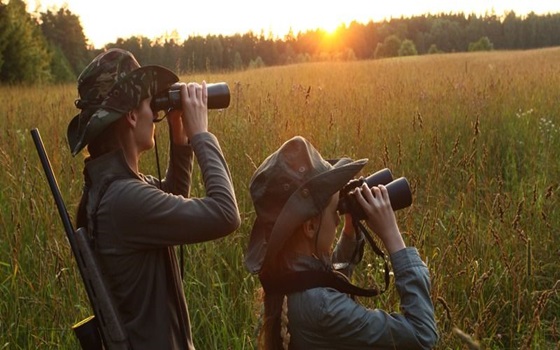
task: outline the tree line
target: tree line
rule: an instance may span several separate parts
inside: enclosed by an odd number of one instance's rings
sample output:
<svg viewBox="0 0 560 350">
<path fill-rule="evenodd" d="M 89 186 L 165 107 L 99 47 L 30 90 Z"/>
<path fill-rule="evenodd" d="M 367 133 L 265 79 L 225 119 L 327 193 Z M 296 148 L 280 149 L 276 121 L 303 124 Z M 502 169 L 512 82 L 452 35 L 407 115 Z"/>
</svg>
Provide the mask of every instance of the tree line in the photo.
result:
<svg viewBox="0 0 560 350">
<path fill-rule="evenodd" d="M 156 38 L 138 37 L 120 38 L 105 47 L 119 47 L 131 51 L 142 64 L 159 64 L 170 68 L 181 74 L 209 71 L 218 72 L 313 61 L 378 59 L 387 57 L 484 50 L 515 50 L 560 46 L 560 14 L 539 15 L 532 13 L 520 17 L 512 11 L 500 16 L 493 13 L 481 15 L 458 13 L 395 18 L 379 22 L 360 23 L 356 22 L 339 26 L 333 34 L 320 29 L 296 33 L 290 32 L 282 38 L 275 37 L 270 33 L 249 33 L 226 36 L 222 35 L 192 36 L 182 41 L 176 33 Z M 0 82 L 5 84 L 24 83 L 55 83 L 73 81 L 89 61 L 101 51 L 90 46 L 82 28 L 79 17 L 65 7 L 38 13 L 29 13 L 23 0 L 0 0 Z"/>
</svg>

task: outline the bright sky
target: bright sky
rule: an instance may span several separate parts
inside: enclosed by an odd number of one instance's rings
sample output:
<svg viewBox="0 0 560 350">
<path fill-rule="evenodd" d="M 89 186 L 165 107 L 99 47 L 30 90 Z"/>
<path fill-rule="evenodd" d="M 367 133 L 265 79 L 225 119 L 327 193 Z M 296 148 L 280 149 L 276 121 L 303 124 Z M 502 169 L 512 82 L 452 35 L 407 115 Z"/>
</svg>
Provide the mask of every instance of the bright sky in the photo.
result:
<svg viewBox="0 0 560 350">
<path fill-rule="evenodd" d="M 270 2 L 263 0 L 159 0 L 155 1 L 147 0 L 27 0 L 29 11 L 37 10 L 43 12 L 49 9 L 57 9 L 64 5 L 74 14 L 80 17 L 85 36 L 97 48 L 101 48 L 105 43 L 115 42 L 117 38 L 127 38 L 134 35 L 153 38 L 177 32 L 182 39 L 192 35 L 224 34 L 222 35 L 244 34 L 250 31 L 258 35 L 263 31 L 266 36 L 270 33 L 283 38 L 292 28 L 294 34 L 311 29 L 333 30 L 342 23 L 348 24 L 352 21 L 363 23 L 397 17 L 434 13 L 474 13 L 480 15 L 493 11 L 499 16 L 512 9 L 519 17 L 532 11 L 537 14 L 560 13 L 560 1 L 556 0 L 426 0 L 420 1 L 404 0 L 285 0 Z"/>
</svg>

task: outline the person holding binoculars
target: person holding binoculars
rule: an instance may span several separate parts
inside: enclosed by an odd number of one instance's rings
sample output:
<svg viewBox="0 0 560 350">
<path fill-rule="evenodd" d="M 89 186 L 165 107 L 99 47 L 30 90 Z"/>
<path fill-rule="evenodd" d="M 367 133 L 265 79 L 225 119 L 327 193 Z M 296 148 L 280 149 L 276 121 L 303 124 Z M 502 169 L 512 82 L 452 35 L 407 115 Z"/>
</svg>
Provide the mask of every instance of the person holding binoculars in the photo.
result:
<svg viewBox="0 0 560 350">
<path fill-rule="evenodd" d="M 255 172 L 250 182 L 250 192 L 256 214 L 245 259 L 247 269 L 258 276 L 264 290 L 264 314 L 258 340 L 258 349 L 428 349 L 434 346 L 438 338 L 433 306 L 430 297 L 430 282 L 429 271 L 415 248 L 406 246 L 397 224 L 390 194 L 392 184 L 369 186 L 367 181 L 344 194 L 343 190 L 364 166 L 368 160 L 354 161 L 348 158 L 327 162 L 307 139 L 297 135 L 286 142 L 277 150 L 265 159 Z M 345 267 L 344 271 L 349 274 L 360 260 L 363 247 L 363 236 L 357 235 L 352 213 L 346 213 L 341 235 L 333 252 L 332 248 L 340 221 L 340 202 L 343 196 L 351 196 L 361 208 L 367 225 L 381 240 L 390 256 L 402 313 L 391 313 L 378 309 L 369 309 L 359 304 L 349 294 L 360 295 L 361 289 L 351 284 L 347 276 L 334 269 L 334 265 Z"/>
<path fill-rule="evenodd" d="M 217 139 L 208 129 L 208 91 L 206 83 L 178 83 L 179 77 L 165 68 L 157 66 L 141 66 L 130 52 L 119 49 L 110 49 L 97 56 L 78 77 L 79 98 L 75 104 L 81 111 L 70 122 L 67 132 L 71 152 L 74 156 L 87 146 L 88 154 L 83 172 L 85 184 L 77 215 L 77 227 L 86 227 L 110 292 L 129 339 L 131 347 L 135 349 L 194 349 L 187 306 L 182 286 L 182 280 L 174 246 L 218 239 L 235 231 L 240 226 L 240 218 L 230 173 Z M 154 147 L 154 135 L 157 112 L 151 103 L 154 96 L 171 89 L 176 91 L 180 101 L 179 108 L 169 108 L 167 116 L 170 139 L 170 153 L 168 167 L 164 179 L 142 174 L 139 169 L 140 155 Z M 206 198 L 189 198 L 194 156 L 198 162 L 206 191 Z"/>
</svg>

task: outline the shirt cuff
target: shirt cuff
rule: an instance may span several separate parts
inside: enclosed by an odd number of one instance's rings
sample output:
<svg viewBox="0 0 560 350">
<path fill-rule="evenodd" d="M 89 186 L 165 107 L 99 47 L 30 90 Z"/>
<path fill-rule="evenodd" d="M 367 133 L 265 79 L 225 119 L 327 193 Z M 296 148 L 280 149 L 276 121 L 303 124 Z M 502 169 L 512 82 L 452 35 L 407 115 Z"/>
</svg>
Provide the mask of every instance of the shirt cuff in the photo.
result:
<svg viewBox="0 0 560 350">
<path fill-rule="evenodd" d="M 418 250 L 414 247 L 406 247 L 390 255 L 390 257 L 394 273 L 396 275 L 404 271 L 413 267 L 426 267 L 425 263 L 424 263 L 419 255 Z"/>
</svg>

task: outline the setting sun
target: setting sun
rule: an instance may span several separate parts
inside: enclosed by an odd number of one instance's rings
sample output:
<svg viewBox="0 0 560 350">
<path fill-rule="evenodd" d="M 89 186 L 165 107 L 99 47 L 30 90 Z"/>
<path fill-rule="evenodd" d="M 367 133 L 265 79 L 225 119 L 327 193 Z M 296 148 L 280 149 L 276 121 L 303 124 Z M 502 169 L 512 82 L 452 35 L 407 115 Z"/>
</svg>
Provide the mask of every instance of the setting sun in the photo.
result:
<svg viewBox="0 0 560 350">
<path fill-rule="evenodd" d="M 234 0 L 191 1 L 185 0 L 0 0 L 0 184 L 0 226 L 3 232 L 0 242 L 0 332 L 2 349 L 298 349 L 560 349 L 560 156 L 560 0 L 423 0 Z"/>
</svg>

